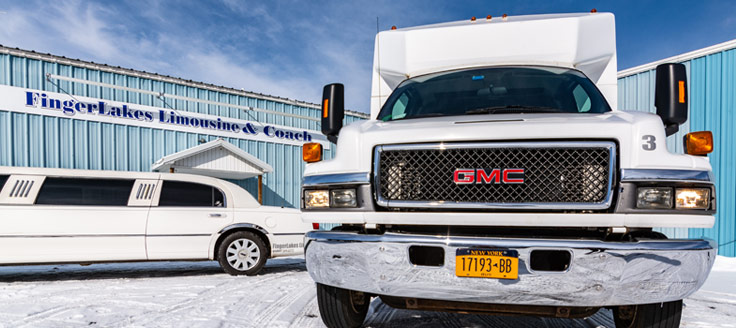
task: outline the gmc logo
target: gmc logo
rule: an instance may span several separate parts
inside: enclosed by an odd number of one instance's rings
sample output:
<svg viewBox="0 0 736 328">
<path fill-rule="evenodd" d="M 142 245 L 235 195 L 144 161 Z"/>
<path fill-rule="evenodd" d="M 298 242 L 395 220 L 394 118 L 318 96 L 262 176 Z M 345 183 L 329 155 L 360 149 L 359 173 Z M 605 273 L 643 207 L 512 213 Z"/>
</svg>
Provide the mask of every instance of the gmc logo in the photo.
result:
<svg viewBox="0 0 736 328">
<path fill-rule="evenodd" d="M 525 181 L 525 168 L 509 168 L 505 169 L 495 168 L 488 171 L 485 169 L 456 169 L 454 172 L 454 182 L 457 184 L 523 184 Z"/>
</svg>

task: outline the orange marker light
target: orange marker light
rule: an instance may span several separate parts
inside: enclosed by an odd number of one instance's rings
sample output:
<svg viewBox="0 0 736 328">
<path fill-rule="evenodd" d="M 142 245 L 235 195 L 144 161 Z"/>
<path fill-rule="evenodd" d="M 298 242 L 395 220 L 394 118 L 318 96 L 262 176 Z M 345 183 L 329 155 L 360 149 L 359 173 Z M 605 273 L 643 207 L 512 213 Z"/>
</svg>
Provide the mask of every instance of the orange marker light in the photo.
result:
<svg viewBox="0 0 736 328">
<path fill-rule="evenodd" d="M 474 16 L 472 16 L 471 19 L 471 21 L 474 21 L 472 22 L 476 21 L 476 17 Z"/>
<path fill-rule="evenodd" d="M 594 8 L 589 12 L 593 13 L 597 13 L 597 9 L 595 8 Z"/>
<path fill-rule="evenodd" d="M 398 28 L 396 26 L 392 26 L 391 29 L 391 30 L 395 30 Z"/>
<path fill-rule="evenodd" d="M 329 99 L 324 99 L 323 104 L 323 118 L 327 118 L 328 117 Z"/>
<path fill-rule="evenodd" d="M 492 17 L 491 15 L 487 15 L 486 20 L 490 20 L 489 21 L 493 18 Z"/>
<path fill-rule="evenodd" d="M 685 148 L 687 154 L 704 156 L 710 153 L 714 150 L 713 136 L 711 131 L 699 131 L 688 133 L 685 137 Z"/>
<path fill-rule="evenodd" d="M 685 103 L 685 81 L 678 81 L 678 89 L 679 87 L 678 94 L 678 98 L 679 103 Z"/>
<path fill-rule="evenodd" d="M 302 147 L 303 156 L 303 160 L 308 163 L 319 162 L 322 158 L 322 151 L 323 149 L 321 143 L 305 143 Z"/>
</svg>

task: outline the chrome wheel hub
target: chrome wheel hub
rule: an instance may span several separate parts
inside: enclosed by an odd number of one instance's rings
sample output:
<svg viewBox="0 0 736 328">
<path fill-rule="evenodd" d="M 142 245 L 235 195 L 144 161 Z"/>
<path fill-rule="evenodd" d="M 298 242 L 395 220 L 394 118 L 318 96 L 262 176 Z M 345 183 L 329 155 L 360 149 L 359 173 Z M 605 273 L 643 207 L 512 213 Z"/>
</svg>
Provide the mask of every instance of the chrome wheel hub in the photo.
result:
<svg viewBox="0 0 736 328">
<path fill-rule="evenodd" d="M 241 239 L 237 239 L 230 243 L 226 253 L 227 261 L 235 270 L 244 271 L 251 269 L 259 262 L 261 255 L 259 248 L 252 240 L 243 238 Z"/>
</svg>

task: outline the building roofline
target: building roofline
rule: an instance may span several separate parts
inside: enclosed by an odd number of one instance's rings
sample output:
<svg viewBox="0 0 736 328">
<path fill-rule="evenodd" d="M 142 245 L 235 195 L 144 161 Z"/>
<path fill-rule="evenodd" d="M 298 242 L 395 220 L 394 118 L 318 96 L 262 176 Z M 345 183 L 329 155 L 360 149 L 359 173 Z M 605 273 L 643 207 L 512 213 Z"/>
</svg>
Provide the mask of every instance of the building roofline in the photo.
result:
<svg viewBox="0 0 736 328">
<path fill-rule="evenodd" d="M 664 63 L 678 62 L 682 62 L 720 52 L 736 48 L 736 39 L 724 42 L 715 45 L 681 54 L 645 64 L 622 70 L 617 73 L 617 78 L 621 78 L 633 75 L 650 70 L 655 69 L 657 65 Z"/>
<path fill-rule="evenodd" d="M 321 106 L 313 103 L 275 96 L 241 90 L 233 88 L 202 82 L 173 77 L 171 76 L 115 66 L 76 59 L 67 58 L 67 57 L 17 48 L 11 48 L 0 44 L 0 54 L 6 54 L 16 56 L 68 65 L 125 75 L 182 85 L 219 92 L 282 103 L 291 105 L 304 107 L 321 110 Z M 350 110 L 346 110 L 346 114 L 368 119 L 369 115 L 365 113 Z"/>
<path fill-rule="evenodd" d="M 267 163 L 250 154 L 221 138 L 214 139 L 216 140 L 205 143 L 162 157 L 151 165 L 151 171 L 156 171 L 162 167 L 173 164 L 182 159 L 197 155 L 203 152 L 222 147 L 234 155 L 239 157 L 253 166 L 264 174 L 269 173 L 274 171 L 273 167 Z"/>
</svg>

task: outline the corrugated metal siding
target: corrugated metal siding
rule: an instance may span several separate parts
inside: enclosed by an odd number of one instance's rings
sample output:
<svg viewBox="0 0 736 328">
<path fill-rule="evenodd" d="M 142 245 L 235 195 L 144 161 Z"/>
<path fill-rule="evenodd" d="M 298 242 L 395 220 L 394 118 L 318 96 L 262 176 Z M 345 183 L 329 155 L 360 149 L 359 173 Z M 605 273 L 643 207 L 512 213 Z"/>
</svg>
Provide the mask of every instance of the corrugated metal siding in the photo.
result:
<svg viewBox="0 0 736 328">
<path fill-rule="evenodd" d="M 682 137 L 686 132 L 708 130 L 714 133 L 715 151 L 709 156 L 716 178 L 717 210 L 715 226 L 710 229 L 662 229 L 665 233 L 672 237 L 709 238 L 717 240 L 719 244 L 719 254 L 727 256 L 736 256 L 736 191 L 736 117 L 734 113 L 736 106 L 736 49 L 730 49 L 683 62 L 688 70 L 688 78 L 690 107 L 689 121 L 683 125 L 677 135 L 668 138 L 668 149 L 682 154 Z M 619 104 L 623 110 L 638 110 L 654 112 L 654 70 L 619 78 Z"/>
<path fill-rule="evenodd" d="M 198 145 L 201 139 L 209 142 L 217 136 L 113 124 L 8 112 L 0 110 L 0 165 L 114 170 L 149 171 L 152 163 L 164 156 Z M 55 81 L 58 87 L 45 79 L 47 73 L 134 88 L 215 101 L 243 105 L 318 118 L 321 112 L 314 108 L 220 92 L 165 82 L 5 54 L 0 54 L 0 84 L 56 92 L 68 92 L 74 95 L 167 108 L 162 101 L 150 95 L 65 81 Z M 304 167 L 301 157 L 301 147 L 253 140 L 225 138 L 229 142 L 273 166 L 275 171 L 263 176 L 264 204 L 298 208 L 300 185 Z M 178 110 L 195 112 L 247 120 L 254 120 L 264 124 L 275 124 L 320 131 L 319 122 L 264 113 L 246 111 L 234 108 L 187 101 L 166 99 L 167 103 Z M 257 178 L 234 181 L 256 196 L 257 190 Z M 350 123 L 363 118 L 347 114 L 344 122 Z M 333 158 L 333 148 L 325 152 L 325 158 Z"/>
</svg>

